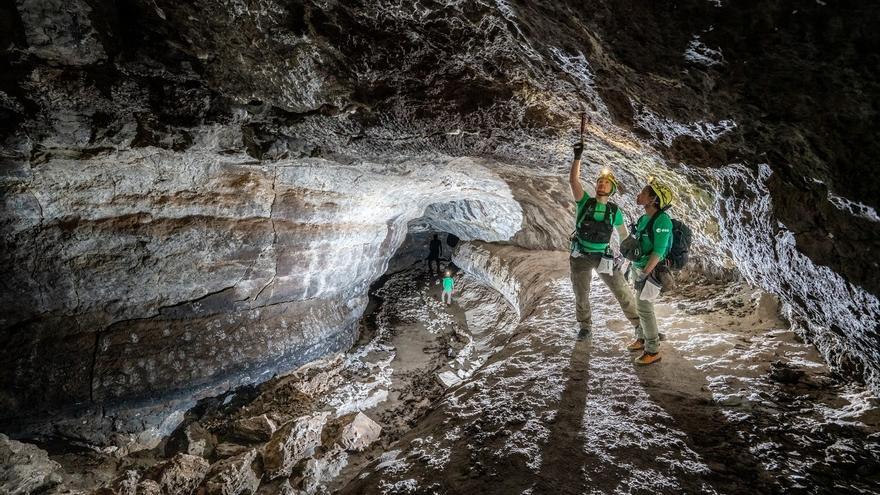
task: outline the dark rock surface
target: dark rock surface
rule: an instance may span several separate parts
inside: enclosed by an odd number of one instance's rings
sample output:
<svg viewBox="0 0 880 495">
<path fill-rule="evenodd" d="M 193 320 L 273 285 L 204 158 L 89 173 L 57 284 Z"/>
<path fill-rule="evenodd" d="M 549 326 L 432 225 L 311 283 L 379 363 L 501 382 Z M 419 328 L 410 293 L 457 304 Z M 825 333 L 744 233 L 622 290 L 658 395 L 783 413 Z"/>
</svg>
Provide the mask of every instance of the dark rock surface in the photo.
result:
<svg viewBox="0 0 880 495">
<path fill-rule="evenodd" d="M 20 495 L 40 492 L 49 490 L 61 482 L 60 467 L 58 463 L 50 459 L 46 452 L 33 445 L 9 439 L 6 435 L 0 434 L 0 483 L 5 493 Z"/>
<path fill-rule="evenodd" d="M 596 164 L 611 165 L 622 181 L 622 205 L 634 216 L 633 196 L 649 174 L 667 180 L 681 200 L 674 213 L 695 225 L 697 254 L 704 269 L 735 272 L 781 297 L 787 314 L 837 370 L 880 384 L 877 183 L 870 168 L 880 149 L 877 140 L 878 7 L 866 2 L 716 2 L 493 2 L 183 2 L 131 0 L 107 4 L 91 1 L 45 2 L 21 0 L 0 5 L 0 269 L 4 285 L 0 289 L 0 431 L 33 430 L 53 417 L 87 414 L 95 428 L 129 434 L 149 426 L 167 434 L 174 424 L 131 425 L 123 410 L 178 399 L 180 408 L 205 395 L 264 378 L 353 344 L 368 285 L 382 274 L 414 219 L 469 240 L 506 241 L 531 249 L 564 249 L 570 209 L 564 177 L 580 108 L 590 108 L 586 180 L 590 181 Z M 95 439 L 94 433 L 61 425 L 59 431 Z"/>
</svg>

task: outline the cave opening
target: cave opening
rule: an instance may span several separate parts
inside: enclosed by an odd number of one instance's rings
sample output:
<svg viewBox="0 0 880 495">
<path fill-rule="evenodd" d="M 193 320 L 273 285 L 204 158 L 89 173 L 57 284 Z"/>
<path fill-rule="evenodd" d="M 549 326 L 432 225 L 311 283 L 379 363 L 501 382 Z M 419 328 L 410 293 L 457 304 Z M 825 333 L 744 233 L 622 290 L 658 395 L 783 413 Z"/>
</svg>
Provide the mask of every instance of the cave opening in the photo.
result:
<svg viewBox="0 0 880 495">
<path fill-rule="evenodd" d="M 406 269 L 417 268 L 421 269 L 426 273 L 441 274 L 452 265 L 452 254 L 460 239 L 454 234 L 447 232 L 435 230 L 419 221 L 411 221 L 407 228 L 407 234 L 402 244 L 394 253 L 389 260 L 386 275 Z M 437 264 L 431 264 L 431 242 L 436 239 L 437 243 Z"/>
</svg>

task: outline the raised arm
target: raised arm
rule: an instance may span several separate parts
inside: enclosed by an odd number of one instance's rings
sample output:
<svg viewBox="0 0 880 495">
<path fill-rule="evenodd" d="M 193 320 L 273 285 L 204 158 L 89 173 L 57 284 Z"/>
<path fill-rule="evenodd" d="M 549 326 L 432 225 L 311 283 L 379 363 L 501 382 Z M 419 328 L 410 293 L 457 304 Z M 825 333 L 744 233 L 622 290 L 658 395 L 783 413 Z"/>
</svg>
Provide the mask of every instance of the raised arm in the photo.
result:
<svg viewBox="0 0 880 495">
<path fill-rule="evenodd" d="M 569 179 L 572 193 L 574 200 L 577 201 L 581 200 L 584 194 L 584 190 L 580 182 L 580 173 L 581 157 L 583 150 L 583 143 L 579 143 L 574 145 L 574 159 L 571 166 Z"/>
</svg>

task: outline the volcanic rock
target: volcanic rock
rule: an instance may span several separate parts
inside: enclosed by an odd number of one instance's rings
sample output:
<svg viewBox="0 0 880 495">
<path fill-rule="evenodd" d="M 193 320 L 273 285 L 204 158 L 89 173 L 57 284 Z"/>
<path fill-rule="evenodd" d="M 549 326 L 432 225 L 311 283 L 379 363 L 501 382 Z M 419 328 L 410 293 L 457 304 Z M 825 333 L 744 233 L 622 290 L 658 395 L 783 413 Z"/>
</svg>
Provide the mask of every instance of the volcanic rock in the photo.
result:
<svg viewBox="0 0 880 495">
<path fill-rule="evenodd" d="M 180 453 L 169 460 L 154 467 L 149 477 L 157 482 L 162 492 L 184 495 L 190 495 L 201 483 L 208 471 L 210 464 L 203 457 Z"/>
<path fill-rule="evenodd" d="M 205 484 L 208 495 L 250 495 L 256 491 L 260 482 L 260 475 L 255 472 L 252 466 L 260 453 L 255 449 L 251 449 L 244 453 L 219 461 L 211 466 L 205 478 Z"/>
<path fill-rule="evenodd" d="M 325 428 L 323 441 L 324 445 L 329 445 L 332 443 L 338 443 L 342 448 L 352 451 L 362 451 L 378 439 L 383 427 L 361 412 L 356 413 L 348 414 L 334 420 Z"/>
<path fill-rule="evenodd" d="M 242 419 L 234 423 L 232 434 L 236 437 L 245 440 L 255 442 L 265 442 L 269 440 L 277 428 L 275 422 L 268 418 L 266 414 Z"/>
<path fill-rule="evenodd" d="M 26 495 L 48 490 L 57 485 L 61 482 L 60 470 L 61 466 L 54 461 L 50 460 L 47 452 L 33 445 L 9 439 L 6 435 L 0 433 L 0 492 L 12 495 Z"/>
<path fill-rule="evenodd" d="M 321 443 L 321 433 L 330 413 L 323 412 L 299 418 L 288 423 L 276 431 L 272 438 L 263 448 L 262 452 L 264 469 L 268 477 L 272 479 L 284 476 L 290 476 L 293 467 L 301 460 L 311 455 Z"/>
</svg>

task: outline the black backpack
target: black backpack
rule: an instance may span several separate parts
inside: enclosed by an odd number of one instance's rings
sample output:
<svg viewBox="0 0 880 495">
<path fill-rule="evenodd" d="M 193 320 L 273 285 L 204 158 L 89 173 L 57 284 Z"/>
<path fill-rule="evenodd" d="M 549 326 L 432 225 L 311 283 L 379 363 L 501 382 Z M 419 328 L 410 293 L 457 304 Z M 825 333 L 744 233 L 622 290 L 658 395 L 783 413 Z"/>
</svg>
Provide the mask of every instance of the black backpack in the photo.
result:
<svg viewBox="0 0 880 495">
<path fill-rule="evenodd" d="M 666 257 L 666 262 L 669 267 L 674 270 L 680 270 L 687 264 L 689 257 L 689 251 L 692 240 L 692 230 L 685 224 L 677 219 L 671 219 L 672 223 L 672 243 Z M 660 211 L 651 218 L 647 227 L 649 237 L 653 245 L 653 226 L 654 220 Z"/>
</svg>

